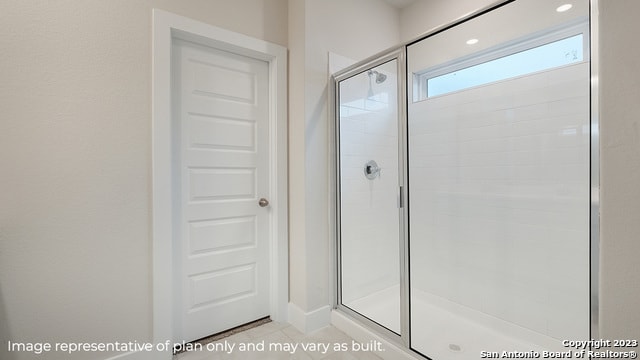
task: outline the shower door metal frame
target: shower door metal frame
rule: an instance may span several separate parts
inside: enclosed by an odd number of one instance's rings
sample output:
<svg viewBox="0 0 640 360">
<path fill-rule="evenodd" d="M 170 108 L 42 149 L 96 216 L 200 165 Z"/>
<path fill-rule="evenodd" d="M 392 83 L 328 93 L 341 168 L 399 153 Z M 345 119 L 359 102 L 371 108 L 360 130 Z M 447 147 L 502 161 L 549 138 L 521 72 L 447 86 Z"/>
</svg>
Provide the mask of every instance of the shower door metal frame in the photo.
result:
<svg viewBox="0 0 640 360">
<path fill-rule="evenodd" d="M 589 307 L 590 339 L 597 339 L 601 338 L 599 325 L 600 285 L 600 159 L 600 142 L 599 131 L 600 127 L 599 82 L 600 71 L 599 50 L 599 33 L 600 29 L 599 16 L 599 5 L 601 0 L 588 0 L 589 4 L 588 19 L 589 36 L 590 88 L 590 136 L 589 187 L 590 191 L 589 234 Z M 406 48 L 411 45 L 432 36 L 450 29 L 472 19 L 493 11 L 518 0 L 497 0 L 491 4 L 462 16 L 448 23 L 432 29 L 408 41 L 404 42 L 402 46 Z M 410 101 L 407 97 L 406 102 L 407 109 Z M 408 233 L 409 226 L 408 221 L 405 227 Z M 407 255 L 409 247 L 407 234 Z M 407 195 L 407 215 L 409 200 Z M 408 173 L 408 162 L 405 165 Z M 405 74 L 406 82 L 409 75 Z M 409 350 L 415 352 L 409 345 Z M 407 257 L 407 262 L 411 261 Z"/>
<path fill-rule="evenodd" d="M 333 300 L 333 308 L 341 311 L 378 332 L 382 336 L 388 340 L 408 348 L 409 342 L 409 328 L 408 245 L 407 182 L 406 125 L 406 89 L 407 84 L 406 63 L 406 47 L 403 45 L 372 56 L 338 72 L 331 77 L 331 94 L 334 118 L 335 150 L 334 164 L 335 178 L 335 231 L 336 239 L 333 257 L 335 273 L 334 282 L 335 296 Z M 398 153 L 398 177 L 399 213 L 399 248 L 400 308 L 400 335 L 371 319 L 342 304 L 341 221 L 340 128 L 340 83 L 345 80 L 393 60 L 397 60 L 397 109 Z"/>
</svg>

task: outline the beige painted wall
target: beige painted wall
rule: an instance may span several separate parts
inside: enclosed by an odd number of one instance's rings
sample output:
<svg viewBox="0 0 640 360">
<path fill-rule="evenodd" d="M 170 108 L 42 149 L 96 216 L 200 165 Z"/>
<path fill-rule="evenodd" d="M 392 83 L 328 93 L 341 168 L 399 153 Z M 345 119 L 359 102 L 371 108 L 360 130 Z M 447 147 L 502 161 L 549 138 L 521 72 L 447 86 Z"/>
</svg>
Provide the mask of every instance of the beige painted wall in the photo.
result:
<svg viewBox="0 0 640 360">
<path fill-rule="evenodd" d="M 600 0 L 600 54 L 601 116 L 600 120 L 601 162 L 601 283 L 600 329 L 602 337 L 612 339 L 640 339 L 640 268 L 638 264 L 640 256 L 640 138 L 640 102 L 640 73 L 637 60 L 640 55 L 640 48 L 637 44 L 636 34 L 640 33 L 640 25 L 636 19 L 640 11 L 640 3 L 636 0 L 620 0 L 614 1 Z"/>
<path fill-rule="evenodd" d="M 151 241 L 150 237 L 151 193 L 151 52 L 152 8 L 156 7 L 282 45 L 287 45 L 287 0 L 185 0 L 121 0 L 43 1 L 0 1 L 0 184 L 0 345 L 0 356 L 3 360 L 30 359 L 28 354 L 6 353 L 6 341 L 123 341 L 151 339 Z M 96 354 L 50 355 L 46 359 L 96 359 Z M 114 354 L 100 354 L 105 358 Z"/>
<path fill-rule="evenodd" d="M 332 147 L 329 133 L 328 94 L 328 51 L 356 60 L 360 60 L 399 43 L 399 11 L 381 0 L 300 0 L 290 2 L 290 26 L 289 33 L 290 55 L 290 91 L 289 104 L 290 130 L 290 242 L 291 302 L 306 313 L 330 304 L 333 291 L 331 286 L 332 262 L 330 251 L 334 237 L 330 230 L 329 205 L 334 195 L 329 193 L 329 158 Z"/>
</svg>

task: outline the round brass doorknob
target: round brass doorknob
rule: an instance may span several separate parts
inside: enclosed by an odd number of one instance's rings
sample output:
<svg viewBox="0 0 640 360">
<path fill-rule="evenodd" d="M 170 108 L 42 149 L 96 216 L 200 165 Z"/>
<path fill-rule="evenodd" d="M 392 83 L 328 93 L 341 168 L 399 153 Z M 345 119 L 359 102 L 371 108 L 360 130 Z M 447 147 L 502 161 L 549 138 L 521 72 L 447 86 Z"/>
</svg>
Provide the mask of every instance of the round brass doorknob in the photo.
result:
<svg viewBox="0 0 640 360">
<path fill-rule="evenodd" d="M 269 205 L 269 201 L 267 199 L 263 198 L 261 198 L 258 203 L 260 207 L 265 207 Z"/>
</svg>

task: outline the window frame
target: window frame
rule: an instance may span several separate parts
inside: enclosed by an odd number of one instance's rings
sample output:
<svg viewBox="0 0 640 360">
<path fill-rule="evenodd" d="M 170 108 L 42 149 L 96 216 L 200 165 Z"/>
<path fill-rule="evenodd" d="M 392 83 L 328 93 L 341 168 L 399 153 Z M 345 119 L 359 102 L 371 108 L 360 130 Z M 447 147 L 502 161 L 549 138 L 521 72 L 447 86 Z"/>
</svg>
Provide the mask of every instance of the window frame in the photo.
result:
<svg viewBox="0 0 640 360">
<path fill-rule="evenodd" d="M 498 80 L 471 86 L 445 93 L 431 96 L 428 95 L 428 81 L 434 78 L 471 67 L 496 60 L 501 58 L 525 51 L 578 35 L 583 35 L 582 42 L 583 62 L 590 61 L 589 35 L 589 18 L 580 18 L 570 23 L 558 26 L 500 44 L 430 68 L 417 72 L 413 74 L 414 102 L 423 101 L 434 97 L 443 96 L 489 84 L 543 71 L 556 68 L 552 67 Z M 560 67 L 570 65 L 561 65 Z"/>
</svg>

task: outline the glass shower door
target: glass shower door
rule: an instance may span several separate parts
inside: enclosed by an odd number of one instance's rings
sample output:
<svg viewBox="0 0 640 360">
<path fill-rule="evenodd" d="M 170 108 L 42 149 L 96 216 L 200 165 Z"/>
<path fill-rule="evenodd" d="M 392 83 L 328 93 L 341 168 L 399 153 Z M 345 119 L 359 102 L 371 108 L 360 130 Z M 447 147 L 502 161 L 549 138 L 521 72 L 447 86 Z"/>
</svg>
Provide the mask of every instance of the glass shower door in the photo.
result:
<svg viewBox="0 0 640 360">
<path fill-rule="evenodd" d="M 494 357 L 492 352 L 512 351 L 527 354 L 569 350 L 560 345 L 562 339 L 589 339 L 589 328 L 590 124 L 589 4 L 587 0 L 573 1 L 572 7 L 557 7 L 562 3 L 548 0 L 517 0 L 411 45 L 407 49 L 409 75 L 412 79 L 408 109 L 410 279 L 411 348 L 433 359 L 477 359 L 483 354 Z"/>
<path fill-rule="evenodd" d="M 401 180 L 399 148 L 399 105 L 398 58 L 392 58 L 343 76 L 337 80 L 338 104 L 337 114 L 338 174 L 338 249 L 339 293 L 338 305 L 398 334 L 401 332 L 400 245 L 401 220 L 399 191 Z"/>
</svg>

